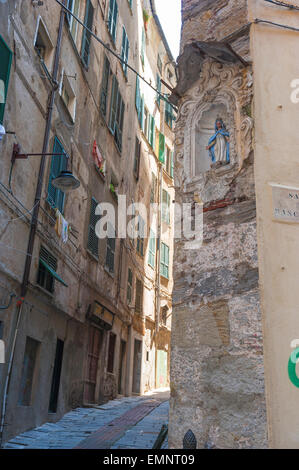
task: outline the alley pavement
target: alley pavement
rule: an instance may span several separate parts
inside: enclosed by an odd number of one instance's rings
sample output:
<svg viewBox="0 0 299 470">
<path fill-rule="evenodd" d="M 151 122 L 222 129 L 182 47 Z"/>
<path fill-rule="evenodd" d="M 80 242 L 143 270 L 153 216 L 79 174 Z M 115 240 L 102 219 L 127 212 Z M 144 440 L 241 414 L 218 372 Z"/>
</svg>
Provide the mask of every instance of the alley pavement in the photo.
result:
<svg viewBox="0 0 299 470">
<path fill-rule="evenodd" d="M 111 401 L 105 404 L 88 408 L 78 408 L 68 413 L 59 421 L 55 423 L 48 423 L 19 435 L 7 442 L 3 448 L 8 449 L 137 449 L 152 449 L 163 424 L 168 424 L 169 402 L 169 389 L 160 389 L 147 393 L 143 396 L 125 397 Z M 167 439 L 161 448 L 167 448 Z"/>
</svg>

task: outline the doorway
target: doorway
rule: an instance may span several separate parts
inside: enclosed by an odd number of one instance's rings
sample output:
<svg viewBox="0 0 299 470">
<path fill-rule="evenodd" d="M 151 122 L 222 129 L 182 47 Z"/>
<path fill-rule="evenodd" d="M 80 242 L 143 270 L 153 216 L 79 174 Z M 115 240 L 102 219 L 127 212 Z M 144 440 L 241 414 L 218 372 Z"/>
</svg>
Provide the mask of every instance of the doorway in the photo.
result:
<svg viewBox="0 0 299 470">
<path fill-rule="evenodd" d="M 134 356 L 133 373 L 133 377 L 132 392 L 140 394 L 141 380 L 141 374 L 142 352 L 142 342 L 136 339 L 135 338 L 134 347 Z"/>
<path fill-rule="evenodd" d="M 96 399 L 95 392 L 96 394 L 96 390 L 98 371 L 98 367 L 100 354 L 102 343 L 102 330 L 98 329 L 90 325 L 89 330 L 88 355 L 87 360 L 87 369 L 85 385 L 84 390 L 84 403 L 95 403 Z"/>
</svg>

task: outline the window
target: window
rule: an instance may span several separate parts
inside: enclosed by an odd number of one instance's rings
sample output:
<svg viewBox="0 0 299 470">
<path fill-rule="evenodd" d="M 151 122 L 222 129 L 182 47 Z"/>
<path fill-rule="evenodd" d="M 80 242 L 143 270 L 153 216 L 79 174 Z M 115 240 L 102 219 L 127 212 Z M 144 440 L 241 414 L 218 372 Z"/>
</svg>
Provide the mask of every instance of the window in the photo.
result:
<svg viewBox="0 0 299 470">
<path fill-rule="evenodd" d="M 135 311 L 140 314 L 142 313 L 143 309 L 143 287 L 142 282 L 138 279 L 136 279 L 136 290 L 135 307 Z"/>
<path fill-rule="evenodd" d="M 156 80 L 157 93 L 156 100 L 158 104 L 158 106 L 160 106 L 161 96 L 161 80 L 159 74 L 157 74 L 157 82 Z"/>
<path fill-rule="evenodd" d="M 147 108 L 145 106 L 144 111 L 144 118 L 143 129 L 144 135 L 148 138 L 149 121 L 149 113 Z"/>
<path fill-rule="evenodd" d="M 173 109 L 171 105 L 168 101 L 165 100 L 165 121 L 170 128 L 172 129 L 173 128 L 173 124 L 175 117 L 174 119 Z M 166 96 L 167 98 L 167 95 Z"/>
<path fill-rule="evenodd" d="M 117 0 L 110 0 L 109 10 L 108 21 L 108 28 L 114 42 L 116 41 L 117 22 L 118 12 L 118 5 L 116 1 Z"/>
<path fill-rule="evenodd" d="M 125 107 L 119 89 L 118 83 L 116 78 L 114 75 L 112 85 L 111 103 L 110 112 L 110 120 L 109 127 L 114 137 L 117 147 L 121 153 L 122 147 L 122 135 L 123 127 L 124 111 Z"/>
<path fill-rule="evenodd" d="M 54 46 L 51 40 L 47 29 L 41 17 L 39 17 L 37 27 L 34 44 L 35 49 L 39 57 L 43 62 L 50 71 L 54 52 Z"/>
<path fill-rule="evenodd" d="M 24 406 L 30 406 L 32 399 L 32 391 L 35 372 L 36 361 L 39 348 L 40 344 L 39 342 L 27 336 L 24 357 L 21 379 L 19 395 L 19 399 L 18 404 Z"/>
<path fill-rule="evenodd" d="M 164 164 L 165 162 L 165 137 L 160 131 L 159 136 L 159 158 L 160 162 Z"/>
<path fill-rule="evenodd" d="M 145 225 L 144 221 L 141 216 L 138 217 L 138 221 L 137 232 L 138 232 L 136 248 L 137 252 L 143 257 L 144 253 L 144 245 L 145 229 Z"/>
<path fill-rule="evenodd" d="M 155 268 L 155 264 L 156 246 L 156 238 L 155 234 L 151 229 L 150 232 L 149 247 L 149 251 L 148 264 L 153 268 Z"/>
<path fill-rule="evenodd" d="M 138 118 L 139 123 L 141 128 L 143 129 L 144 108 L 144 98 L 145 97 L 141 96 L 140 87 L 140 83 L 138 75 L 136 78 L 136 95 L 135 102 Z"/>
<path fill-rule="evenodd" d="M 106 267 L 109 271 L 110 273 L 114 273 L 114 269 L 115 251 L 115 230 L 113 229 L 111 225 L 110 226 L 108 232 L 109 232 L 107 238 L 106 259 Z"/>
<path fill-rule="evenodd" d="M 0 61 L 1 65 L 0 70 L 0 123 L 3 124 L 5 105 L 9 82 L 10 73 L 12 60 L 12 56 L 13 56 L 12 52 L 8 47 L 0 34 Z"/>
<path fill-rule="evenodd" d="M 116 335 L 112 333 L 110 333 L 109 340 L 108 353 L 108 357 L 107 372 L 109 373 L 113 373 L 114 371 L 114 359 L 115 349 L 116 339 Z"/>
<path fill-rule="evenodd" d="M 152 172 L 152 177 L 151 192 L 150 201 L 151 203 L 155 203 L 156 197 L 157 179 L 156 175 Z"/>
<path fill-rule="evenodd" d="M 134 167 L 134 173 L 137 180 L 139 179 L 140 164 L 141 154 L 141 142 L 136 136 L 135 146 L 135 150 Z"/>
<path fill-rule="evenodd" d="M 52 293 L 54 292 L 54 284 L 55 278 L 47 268 L 44 263 L 52 269 L 55 273 L 57 269 L 57 259 L 47 250 L 43 247 L 41 247 L 40 254 L 40 258 L 38 271 L 37 284 L 39 285 L 48 291 Z"/>
<path fill-rule="evenodd" d="M 149 121 L 149 131 L 148 135 L 149 135 L 148 139 L 150 144 L 152 148 L 154 148 L 155 136 L 155 120 L 153 116 L 150 116 Z"/>
<path fill-rule="evenodd" d="M 145 56 L 145 44 L 146 46 L 145 37 L 146 39 L 145 35 L 145 31 L 144 28 L 142 28 L 142 32 L 141 47 L 141 61 L 143 66 L 144 66 Z"/>
<path fill-rule="evenodd" d="M 63 102 L 66 107 L 71 118 L 73 122 L 75 121 L 76 105 L 76 97 L 69 80 L 65 72 L 63 70 L 62 75 L 62 77 L 60 85 L 60 94 Z"/>
<path fill-rule="evenodd" d="M 95 214 L 96 209 L 98 205 L 98 202 L 93 197 L 91 201 L 90 215 L 88 231 L 88 235 L 87 248 L 94 256 L 98 257 L 98 238 L 96 234 L 96 225 L 98 221 L 99 221 L 101 216 Z"/>
<path fill-rule="evenodd" d="M 162 220 L 168 224 L 170 224 L 170 197 L 169 193 L 165 190 L 163 188 L 162 195 Z"/>
<path fill-rule="evenodd" d="M 56 413 L 57 410 L 59 391 L 61 374 L 64 344 L 63 340 L 57 339 L 55 358 L 53 371 L 51 388 L 49 406 L 49 412 Z"/>
<path fill-rule="evenodd" d="M 1 320 L 0 323 L 0 339 L 4 339 L 3 338 L 4 324 Z"/>
<path fill-rule="evenodd" d="M 123 33 L 122 44 L 121 57 L 126 63 L 128 62 L 129 50 L 129 42 L 127 34 L 124 25 L 123 27 Z M 122 63 L 122 66 L 125 76 L 127 76 L 127 68 L 128 68 L 126 64 Z"/>
<path fill-rule="evenodd" d="M 78 22 L 77 21 L 73 16 L 68 13 L 67 14 L 67 18 L 70 32 L 74 41 L 75 42 L 76 42 L 78 26 Z M 67 7 L 74 15 L 78 17 L 79 14 L 80 0 L 68 0 L 67 5 Z"/>
<path fill-rule="evenodd" d="M 169 248 L 166 244 L 162 243 L 161 244 L 161 258 L 160 273 L 164 278 L 169 279 Z"/>
<path fill-rule="evenodd" d="M 128 272 L 127 290 L 127 303 L 130 304 L 131 304 L 132 300 L 132 296 L 133 282 L 133 274 L 131 269 L 129 267 Z"/>
<path fill-rule="evenodd" d="M 131 10 L 132 8 L 132 6 L 133 0 L 128 0 Z"/>
<path fill-rule="evenodd" d="M 172 153 L 170 149 L 166 145 L 166 156 L 165 169 L 166 171 L 170 176 L 171 172 L 171 167 Z"/>
<path fill-rule="evenodd" d="M 104 117 L 106 117 L 107 109 L 108 94 L 108 90 L 110 71 L 110 64 L 108 59 L 105 55 L 103 70 L 101 89 L 100 108 L 102 113 Z"/>
<path fill-rule="evenodd" d="M 162 63 L 161 56 L 162 55 L 158 54 L 157 59 L 157 63 L 158 69 L 161 75 L 162 75 Z"/>
<path fill-rule="evenodd" d="M 86 68 L 88 68 L 90 59 L 91 34 L 88 30 L 84 28 L 83 31 L 82 38 L 81 55 L 82 61 Z M 84 24 L 89 30 L 92 30 L 94 11 L 93 4 L 92 6 L 91 0 L 86 0 L 86 6 Z"/>
<path fill-rule="evenodd" d="M 53 154 L 61 154 L 52 156 L 50 174 L 48 188 L 48 195 L 47 200 L 52 207 L 58 209 L 62 214 L 63 212 L 65 196 L 65 193 L 58 189 L 54 187 L 50 182 L 59 175 L 61 171 L 65 171 L 67 168 L 67 156 L 63 147 L 57 137 L 55 137 L 54 142 L 53 150 Z"/>
</svg>

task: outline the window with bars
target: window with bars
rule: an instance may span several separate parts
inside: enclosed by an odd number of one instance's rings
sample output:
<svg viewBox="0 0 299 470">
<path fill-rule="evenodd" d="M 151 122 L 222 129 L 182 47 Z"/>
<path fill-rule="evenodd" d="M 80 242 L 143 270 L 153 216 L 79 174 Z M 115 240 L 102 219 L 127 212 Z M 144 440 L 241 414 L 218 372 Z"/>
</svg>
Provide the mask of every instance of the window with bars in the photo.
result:
<svg viewBox="0 0 299 470">
<path fill-rule="evenodd" d="M 153 268 L 155 268 L 155 264 L 156 248 L 156 238 L 155 234 L 151 229 L 150 232 L 149 247 L 149 251 L 148 264 Z"/>
<path fill-rule="evenodd" d="M 131 269 L 129 267 L 128 272 L 127 289 L 127 303 L 130 305 L 132 301 L 133 283 L 133 273 Z"/>
<path fill-rule="evenodd" d="M 116 1 L 117 0 L 110 0 L 109 8 L 108 21 L 108 29 L 114 42 L 116 41 L 117 24 L 118 12 L 118 5 Z"/>
<path fill-rule="evenodd" d="M 126 63 L 128 62 L 129 52 L 129 42 L 127 34 L 124 25 L 123 27 L 122 48 L 121 51 L 121 57 Z M 128 68 L 126 64 L 122 63 L 122 66 L 125 76 L 127 76 L 127 70 Z"/>
<path fill-rule="evenodd" d="M 121 153 L 122 147 L 122 136 L 123 128 L 124 112 L 125 106 L 119 90 L 118 82 L 115 76 L 113 77 L 111 98 L 110 117 L 109 126 L 110 130 L 114 136 L 114 139 L 119 150 Z"/>
<path fill-rule="evenodd" d="M 98 245 L 99 247 L 99 240 L 96 234 L 96 225 L 98 221 L 99 221 L 101 216 L 95 214 L 96 209 L 98 205 L 97 199 L 93 198 L 91 200 L 90 214 L 88 230 L 87 248 L 89 252 L 93 254 L 94 256 L 98 258 L 99 254 Z"/>
<path fill-rule="evenodd" d="M 136 136 L 135 145 L 135 149 L 134 168 L 134 174 L 136 179 L 138 180 L 139 178 L 140 165 L 141 155 L 141 142 Z"/>
<path fill-rule="evenodd" d="M 162 195 L 162 220 L 168 224 L 170 224 L 170 197 L 169 193 L 165 190 L 163 188 Z"/>
<path fill-rule="evenodd" d="M 116 336 L 114 333 L 110 333 L 109 337 L 108 354 L 107 372 L 109 373 L 113 373 L 114 371 L 114 360 L 115 352 Z"/>
<path fill-rule="evenodd" d="M 91 34 L 88 30 L 84 28 L 83 31 L 82 37 L 81 54 L 81 58 L 83 63 L 86 68 L 88 68 L 90 59 L 91 36 Z M 86 6 L 84 24 L 90 31 L 92 30 L 94 13 L 94 8 L 91 2 L 91 0 L 87 0 L 86 2 Z"/>
<path fill-rule="evenodd" d="M 115 253 L 116 242 L 115 237 L 115 231 L 111 225 L 109 227 L 107 239 L 106 252 L 106 267 L 110 273 L 114 273 Z"/>
<path fill-rule="evenodd" d="M 160 272 L 161 276 L 162 276 L 167 279 L 169 279 L 169 246 L 162 242 L 161 245 L 161 253 Z"/>
<path fill-rule="evenodd" d="M 65 193 L 60 190 L 56 188 L 51 184 L 52 180 L 58 176 L 61 171 L 65 171 L 67 168 L 67 156 L 63 147 L 60 141 L 55 136 L 53 150 L 53 154 L 60 154 L 58 155 L 52 155 L 50 174 L 48 186 L 48 195 L 47 200 L 52 207 L 58 209 L 62 214 L 64 207 Z"/>
<path fill-rule="evenodd" d="M 135 305 L 135 309 L 136 313 L 142 314 L 143 310 L 143 285 L 141 281 L 142 280 L 136 279 L 136 288 Z"/>
<path fill-rule="evenodd" d="M 105 55 L 104 61 L 103 72 L 101 88 L 100 107 L 102 113 L 105 118 L 107 113 L 108 93 L 109 82 L 110 70 L 110 64 L 108 59 Z"/>
<path fill-rule="evenodd" d="M 57 271 L 57 260 L 46 248 L 42 246 L 40 252 L 39 258 L 40 258 L 37 277 L 37 284 L 44 288 L 46 290 L 53 294 L 54 290 L 54 283 L 55 279 L 49 270 L 45 267 L 44 262 L 55 272 Z"/>
</svg>

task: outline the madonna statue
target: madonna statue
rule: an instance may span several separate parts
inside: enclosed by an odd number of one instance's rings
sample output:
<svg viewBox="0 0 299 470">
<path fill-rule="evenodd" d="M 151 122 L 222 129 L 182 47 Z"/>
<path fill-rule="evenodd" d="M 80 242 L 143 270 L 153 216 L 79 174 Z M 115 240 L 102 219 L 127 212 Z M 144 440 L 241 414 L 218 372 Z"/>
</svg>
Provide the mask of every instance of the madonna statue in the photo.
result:
<svg viewBox="0 0 299 470">
<path fill-rule="evenodd" d="M 221 118 L 217 118 L 215 124 L 215 134 L 209 139 L 209 145 L 205 148 L 209 151 L 213 166 L 218 166 L 230 163 L 229 135 L 230 135 L 225 126 Z"/>
</svg>

